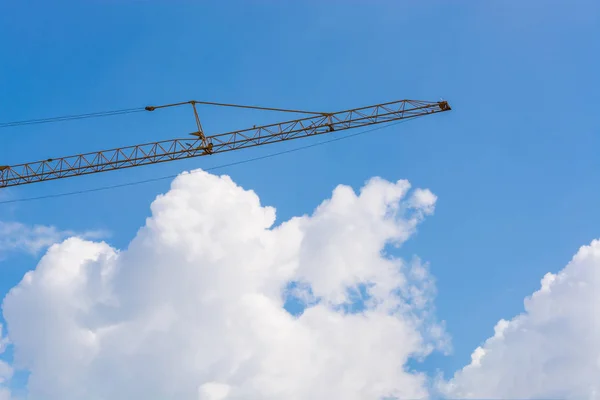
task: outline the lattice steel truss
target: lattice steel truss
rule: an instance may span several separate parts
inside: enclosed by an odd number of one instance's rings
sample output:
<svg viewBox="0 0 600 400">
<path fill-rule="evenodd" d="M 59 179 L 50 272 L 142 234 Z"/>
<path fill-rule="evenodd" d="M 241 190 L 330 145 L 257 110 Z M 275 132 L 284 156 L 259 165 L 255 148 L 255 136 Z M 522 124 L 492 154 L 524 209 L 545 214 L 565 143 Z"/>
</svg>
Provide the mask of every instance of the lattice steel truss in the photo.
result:
<svg viewBox="0 0 600 400">
<path fill-rule="evenodd" d="M 392 102 L 332 113 L 324 113 L 309 117 L 210 136 L 205 136 L 199 120 L 195 104 L 200 102 L 191 101 L 199 130 L 192 133 L 193 138 L 174 139 L 52 159 L 10 166 L 0 166 L 0 187 L 8 187 L 95 173 L 202 156 L 328 133 L 423 116 L 451 110 L 447 101 L 433 102 L 410 100 L 401 100 Z M 150 112 L 160 107 L 146 107 Z"/>
</svg>

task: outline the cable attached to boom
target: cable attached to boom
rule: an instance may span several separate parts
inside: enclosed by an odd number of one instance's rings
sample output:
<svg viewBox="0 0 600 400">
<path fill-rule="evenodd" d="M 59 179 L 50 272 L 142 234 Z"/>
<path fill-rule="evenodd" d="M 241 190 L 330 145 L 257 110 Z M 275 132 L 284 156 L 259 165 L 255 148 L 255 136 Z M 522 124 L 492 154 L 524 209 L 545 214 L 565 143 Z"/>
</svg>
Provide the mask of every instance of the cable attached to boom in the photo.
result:
<svg viewBox="0 0 600 400">
<path fill-rule="evenodd" d="M 224 107 L 239 108 L 269 111 L 321 115 L 326 113 L 319 112 L 299 110 L 268 107 L 212 102 L 192 100 L 185 102 L 175 103 L 157 106 L 150 106 L 99 112 L 71 115 L 33 119 L 0 123 L 0 128 L 16 127 L 18 126 L 51 123 L 61 122 L 75 120 L 103 117 L 134 113 L 145 111 L 153 111 L 158 109 L 174 107 L 188 104 L 195 105 L 206 105 Z"/>
<path fill-rule="evenodd" d="M 102 117 L 118 115 L 127 114 L 145 111 L 145 108 L 128 108 L 130 109 L 125 109 L 101 112 L 63 116 L 46 118 L 34 119 L 18 121 L 0 123 L 0 128 L 14 127 L 18 126 L 51 123 L 82 119 Z"/>
</svg>

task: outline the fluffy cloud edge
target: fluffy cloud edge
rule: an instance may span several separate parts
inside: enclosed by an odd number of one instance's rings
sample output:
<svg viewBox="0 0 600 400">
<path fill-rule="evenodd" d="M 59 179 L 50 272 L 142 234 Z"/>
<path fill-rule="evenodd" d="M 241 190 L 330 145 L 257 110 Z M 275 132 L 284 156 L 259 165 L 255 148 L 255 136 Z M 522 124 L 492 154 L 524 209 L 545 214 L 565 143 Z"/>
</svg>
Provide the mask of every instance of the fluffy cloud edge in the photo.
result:
<svg viewBox="0 0 600 400">
<path fill-rule="evenodd" d="M 51 225 L 30 225 L 15 221 L 0 221 L 0 260 L 7 258 L 9 254 L 17 252 L 23 252 L 35 256 L 39 256 L 41 252 L 53 245 L 73 236 L 93 240 L 102 239 L 110 237 L 110 232 L 103 230 L 94 230 L 79 232 L 68 230 L 63 230 Z"/>
<path fill-rule="evenodd" d="M 510 320 L 500 319 L 494 328 L 494 334 L 472 352 L 470 363 L 456 372 L 450 380 L 444 381 L 441 377 L 437 377 L 436 388 L 442 396 L 454 398 L 543 398 L 600 399 L 600 282 L 600 240 L 595 239 L 588 245 L 581 246 L 566 266 L 557 273 L 548 273 L 541 279 L 539 289 L 524 299 L 524 311 Z"/>
</svg>

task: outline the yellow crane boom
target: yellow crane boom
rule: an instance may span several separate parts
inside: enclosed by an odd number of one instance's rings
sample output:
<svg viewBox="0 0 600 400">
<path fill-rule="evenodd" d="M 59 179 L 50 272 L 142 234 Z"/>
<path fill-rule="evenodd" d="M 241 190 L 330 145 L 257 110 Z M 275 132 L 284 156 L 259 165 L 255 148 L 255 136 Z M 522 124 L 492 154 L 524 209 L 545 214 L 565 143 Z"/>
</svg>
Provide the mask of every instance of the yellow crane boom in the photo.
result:
<svg viewBox="0 0 600 400">
<path fill-rule="evenodd" d="M 196 104 L 221 104 L 192 101 L 164 106 L 146 107 L 146 111 L 182 104 L 191 104 L 196 118 L 198 130 L 190 134 L 192 138 L 173 139 L 82 154 L 10 166 L 0 166 L 0 188 L 103 172 L 202 156 L 328 133 L 424 116 L 452 110 L 446 101 L 433 102 L 413 100 L 400 100 L 381 104 L 331 113 L 311 113 L 316 115 L 299 119 L 208 136 L 204 134 L 196 108 Z M 246 106 L 252 108 L 280 111 L 297 111 Z"/>
</svg>

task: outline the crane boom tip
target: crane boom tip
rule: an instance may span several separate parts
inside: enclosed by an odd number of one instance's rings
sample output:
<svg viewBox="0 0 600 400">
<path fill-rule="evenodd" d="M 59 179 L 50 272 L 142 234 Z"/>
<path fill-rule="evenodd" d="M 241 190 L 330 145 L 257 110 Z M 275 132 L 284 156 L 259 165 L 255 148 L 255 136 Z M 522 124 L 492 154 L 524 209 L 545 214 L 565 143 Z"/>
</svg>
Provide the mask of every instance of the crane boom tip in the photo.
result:
<svg viewBox="0 0 600 400">
<path fill-rule="evenodd" d="M 439 101 L 438 104 L 441 110 L 444 111 L 448 111 L 452 109 L 447 101 Z"/>
</svg>

